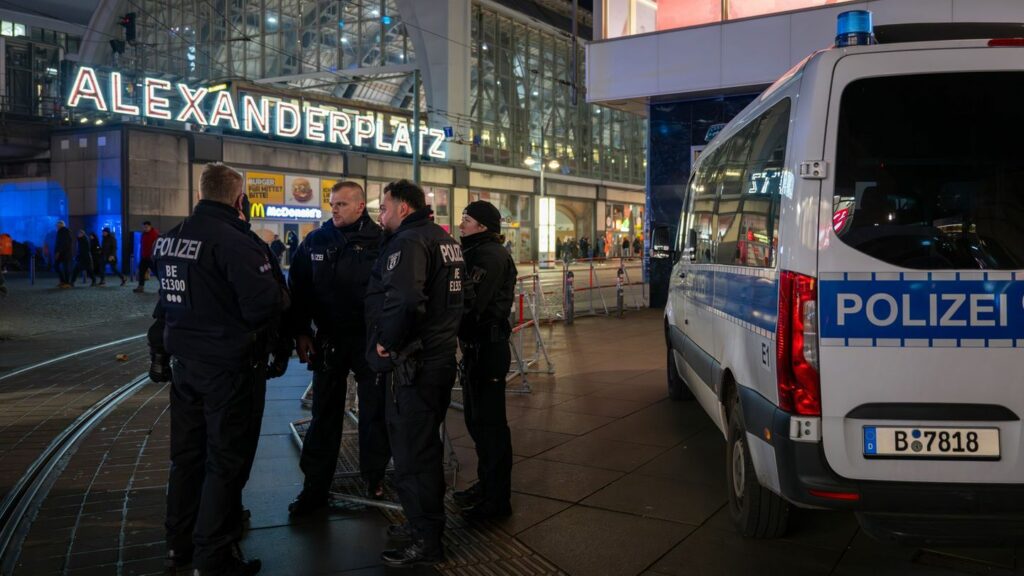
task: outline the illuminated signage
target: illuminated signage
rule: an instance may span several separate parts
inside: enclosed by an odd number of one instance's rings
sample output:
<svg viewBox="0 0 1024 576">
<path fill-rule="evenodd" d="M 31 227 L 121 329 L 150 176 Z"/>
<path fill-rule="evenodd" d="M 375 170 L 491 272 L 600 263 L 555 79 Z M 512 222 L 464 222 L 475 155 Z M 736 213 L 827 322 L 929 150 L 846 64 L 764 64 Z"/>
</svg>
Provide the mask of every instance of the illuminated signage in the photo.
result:
<svg viewBox="0 0 1024 576">
<path fill-rule="evenodd" d="M 271 218 L 305 220 L 318 221 L 323 218 L 323 211 L 318 208 L 300 208 L 288 206 L 272 205 L 264 205 L 263 203 L 253 202 L 250 207 L 250 219 L 256 219 Z"/>
<path fill-rule="evenodd" d="M 391 128 L 373 114 L 362 114 L 311 106 L 301 108 L 297 103 L 241 93 L 237 99 L 221 85 L 193 88 L 185 84 L 152 78 L 143 79 L 142 101 L 140 105 L 126 104 L 125 81 L 119 72 L 111 72 L 109 81 L 101 82 L 95 68 L 80 66 L 67 99 L 68 108 L 83 108 L 123 115 L 193 123 L 203 126 L 216 127 L 333 145 L 340 145 L 413 156 L 412 129 L 406 121 L 396 121 Z M 423 156 L 444 161 L 448 153 L 443 147 L 446 138 L 443 130 L 421 126 L 418 153 Z"/>
</svg>

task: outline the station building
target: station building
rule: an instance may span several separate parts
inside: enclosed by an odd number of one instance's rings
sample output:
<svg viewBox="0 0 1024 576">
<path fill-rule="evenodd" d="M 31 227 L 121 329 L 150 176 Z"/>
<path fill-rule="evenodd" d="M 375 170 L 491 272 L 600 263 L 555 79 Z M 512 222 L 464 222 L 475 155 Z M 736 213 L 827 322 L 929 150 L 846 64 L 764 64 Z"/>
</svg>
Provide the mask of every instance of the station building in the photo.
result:
<svg viewBox="0 0 1024 576">
<path fill-rule="evenodd" d="M 601 0 L 594 5 L 595 41 L 587 45 L 586 66 L 587 97 L 590 102 L 642 114 L 648 118 L 646 230 L 656 231 L 647 238 L 660 237 L 655 255 L 664 255 L 661 246 L 670 245 L 676 234 L 690 169 L 695 159 L 718 130 L 780 76 L 815 51 L 833 45 L 838 14 L 850 10 L 871 10 L 875 25 L 926 22 L 1024 22 L 1024 3 L 1009 0 Z M 653 258 L 646 263 L 651 286 L 651 306 L 658 307 L 665 304 L 673 259 Z"/>
<path fill-rule="evenodd" d="M 506 245 L 520 263 L 554 258 L 555 246 L 584 239 L 613 257 L 624 239 L 643 237 L 646 120 L 639 114 L 590 103 L 583 84 L 586 48 L 592 37 L 592 13 L 568 0 L 246 0 L 234 3 L 203 0 L 38 0 L 31 11 L 0 7 L 0 53 L 8 64 L 0 81 L 7 139 L 0 147 L 0 202 L 11 208 L 0 213 L 0 229 L 42 248 L 52 241 L 55 220 L 65 219 L 72 229 L 112 227 L 127 252 L 138 248 L 132 237 L 147 219 L 164 231 L 185 217 L 197 201 L 199 173 L 206 162 L 221 161 L 242 170 L 253 205 L 253 228 L 265 238 L 298 239 L 329 216 L 325 195 L 338 179 L 355 180 L 366 187 L 371 214 L 377 211 L 381 188 L 392 179 L 420 177 L 438 223 L 455 233 L 464 205 L 479 198 L 493 202 L 502 213 Z"/>
</svg>

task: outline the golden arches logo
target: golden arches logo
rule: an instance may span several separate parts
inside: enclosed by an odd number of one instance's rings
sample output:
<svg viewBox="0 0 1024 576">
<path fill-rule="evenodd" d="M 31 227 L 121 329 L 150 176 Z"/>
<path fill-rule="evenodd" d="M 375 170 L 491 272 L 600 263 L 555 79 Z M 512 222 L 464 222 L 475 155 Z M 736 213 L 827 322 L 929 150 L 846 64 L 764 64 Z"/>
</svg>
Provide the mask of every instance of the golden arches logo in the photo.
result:
<svg viewBox="0 0 1024 576">
<path fill-rule="evenodd" d="M 266 209 L 263 203 L 251 203 L 249 213 L 250 219 L 262 218 L 266 218 Z"/>
</svg>

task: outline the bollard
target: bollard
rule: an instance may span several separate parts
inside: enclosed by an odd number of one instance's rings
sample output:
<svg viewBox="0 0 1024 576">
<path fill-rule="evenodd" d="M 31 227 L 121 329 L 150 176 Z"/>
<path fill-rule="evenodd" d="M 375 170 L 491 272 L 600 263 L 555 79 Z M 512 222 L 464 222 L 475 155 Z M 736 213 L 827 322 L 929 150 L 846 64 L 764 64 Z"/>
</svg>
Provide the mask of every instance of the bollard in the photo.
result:
<svg viewBox="0 0 1024 576">
<path fill-rule="evenodd" d="M 624 268 L 620 265 L 617 271 L 616 290 L 616 302 L 617 314 L 619 317 L 623 317 L 624 307 L 624 287 L 623 283 L 624 275 Z"/>
<path fill-rule="evenodd" d="M 34 286 L 35 282 L 36 272 L 36 258 L 34 253 L 30 248 L 29 253 L 29 269 L 30 285 Z"/>
<path fill-rule="evenodd" d="M 574 274 L 572 271 L 567 271 L 565 278 L 564 295 L 565 323 L 570 326 L 574 320 Z"/>
</svg>

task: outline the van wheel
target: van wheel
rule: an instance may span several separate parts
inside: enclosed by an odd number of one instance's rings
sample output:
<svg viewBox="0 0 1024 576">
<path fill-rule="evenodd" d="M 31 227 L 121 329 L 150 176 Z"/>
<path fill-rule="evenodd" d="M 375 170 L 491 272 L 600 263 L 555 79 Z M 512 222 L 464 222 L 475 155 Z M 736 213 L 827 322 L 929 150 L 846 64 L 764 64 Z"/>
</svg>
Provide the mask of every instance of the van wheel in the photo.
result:
<svg viewBox="0 0 1024 576">
<path fill-rule="evenodd" d="M 671 346 L 667 346 L 667 367 L 668 395 L 671 400 L 676 401 L 690 400 L 694 399 L 694 395 L 683 378 L 679 375 Z"/>
<path fill-rule="evenodd" d="M 739 532 L 745 537 L 762 539 L 780 537 L 785 533 L 789 515 L 789 503 L 761 485 L 758 481 L 749 449 L 745 425 L 738 398 L 734 395 L 730 403 L 726 471 L 729 498 L 728 505 L 730 515 Z"/>
</svg>

